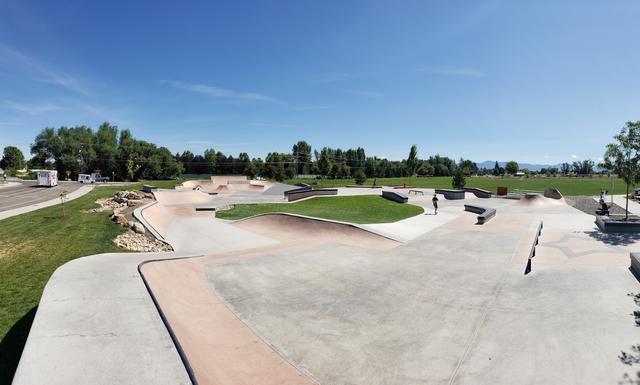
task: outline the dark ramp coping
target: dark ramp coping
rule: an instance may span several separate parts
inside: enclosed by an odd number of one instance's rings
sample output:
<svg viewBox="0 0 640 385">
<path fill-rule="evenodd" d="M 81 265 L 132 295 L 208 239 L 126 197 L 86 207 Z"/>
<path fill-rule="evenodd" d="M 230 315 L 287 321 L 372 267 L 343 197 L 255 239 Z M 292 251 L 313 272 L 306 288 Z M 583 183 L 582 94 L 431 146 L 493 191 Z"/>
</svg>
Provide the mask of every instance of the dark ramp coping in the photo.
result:
<svg viewBox="0 0 640 385">
<path fill-rule="evenodd" d="M 450 200 L 456 200 L 465 199 L 465 190 L 440 189 L 436 189 L 435 192 L 436 194 L 440 194 L 444 195 L 445 199 Z"/>
<path fill-rule="evenodd" d="M 382 197 L 391 200 L 401 203 L 407 203 L 408 201 L 408 196 L 404 194 L 394 191 L 388 191 L 384 190 L 386 191 L 382 191 Z"/>
<path fill-rule="evenodd" d="M 532 258 L 535 257 L 535 253 L 536 247 L 537 246 L 539 242 L 539 238 L 541 235 L 543 227 L 543 221 L 540 221 L 540 222 L 537 228 L 535 236 L 530 249 L 528 260 L 524 273 L 526 275 L 531 272 L 532 268 Z"/>
<path fill-rule="evenodd" d="M 478 188 L 464 188 L 463 191 L 473 193 L 476 197 L 481 198 L 491 198 L 492 194 L 490 191 Z"/>
<path fill-rule="evenodd" d="M 630 265 L 630 269 L 632 272 L 636 277 L 640 277 L 640 253 L 636 252 L 631 252 L 630 254 L 630 258 L 631 262 Z"/>
<path fill-rule="evenodd" d="M 285 196 L 289 202 L 299 200 L 305 198 L 314 196 L 318 196 L 337 195 L 338 189 L 319 189 L 317 190 L 307 190 L 291 192 L 292 191 L 286 192 Z"/>
<path fill-rule="evenodd" d="M 492 218 L 496 215 L 496 209 L 492 208 L 478 206 L 470 205 L 464 205 L 465 211 L 472 212 L 478 214 L 477 220 L 477 224 L 483 224 Z"/>
</svg>

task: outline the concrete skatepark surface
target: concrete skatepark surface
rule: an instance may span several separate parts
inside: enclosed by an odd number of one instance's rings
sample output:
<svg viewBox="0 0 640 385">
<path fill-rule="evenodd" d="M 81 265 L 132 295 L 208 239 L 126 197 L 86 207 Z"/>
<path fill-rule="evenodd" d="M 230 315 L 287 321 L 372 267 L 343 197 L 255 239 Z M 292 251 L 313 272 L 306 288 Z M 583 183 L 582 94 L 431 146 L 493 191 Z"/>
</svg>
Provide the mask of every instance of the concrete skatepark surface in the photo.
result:
<svg viewBox="0 0 640 385">
<path fill-rule="evenodd" d="M 628 270 L 629 251 L 637 250 L 637 239 L 597 233 L 593 218 L 559 201 L 544 198 L 522 201 L 495 198 L 481 199 L 482 205 L 499 209 L 495 218 L 481 226 L 475 225 L 477 215 L 463 211 L 463 203 L 479 199 L 470 194 L 461 201 L 440 201 L 440 212 L 434 216 L 430 201 L 433 190 L 424 189 L 425 196 L 411 195 L 409 203 L 426 207 L 426 214 L 393 223 L 355 227 L 285 215 L 266 215 L 235 222 L 223 221 L 194 210 L 196 206 L 260 201 L 268 190 L 212 195 L 190 189 L 157 194 L 158 203 L 142 211 L 145 220 L 174 245 L 176 252 L 160 254 L 105 254 L 78 259 L 59 268 L 46 288 L 13 384 L 156 383 L 190 383 L 181 358 L 188 361 L 199 384 L 510 384 L 516 382 L 536 384 L 590 384 L 617 383 L 625 372 L 634 371 L 617 360 L 620 350 L 628 350 L 640 337 L 631 314 L 636 307 L 626 293 L 638 291 L 639 283 Z M 136 269 L 141 262 L 160 259 L 140 267 L 184 353 L 180 356 Z M 530 275 L 523 274 L 535 228 L 541 219 L 545 224 Z M 350 195 L 357 191 L 380 194 L 380 190 L 348 189 Z"/>
</svg>

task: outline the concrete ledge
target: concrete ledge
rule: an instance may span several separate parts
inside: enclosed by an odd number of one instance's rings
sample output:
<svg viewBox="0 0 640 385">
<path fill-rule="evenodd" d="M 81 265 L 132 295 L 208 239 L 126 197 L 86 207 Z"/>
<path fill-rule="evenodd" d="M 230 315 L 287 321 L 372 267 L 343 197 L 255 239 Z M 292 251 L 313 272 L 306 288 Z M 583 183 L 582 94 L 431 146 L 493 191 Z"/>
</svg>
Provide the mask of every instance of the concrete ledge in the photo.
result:
<svg viewBox="0 0 640 385">
<path fill-rule="evenodd" d="M 598 227 L 602 232 L 607 233 L 636 233 L 640 232 L 640 222 L 632 221 L 619 221 L 611 219 L 612 216 L 603 216 L 597 215 L 595 222 Z"/>
<path fill-rule="evenodd" d="M 320 189 L 316 190 L 308 190 L 293 192 L 291 190 L 287 193 L 285 193 L 285 196 L 289 202 L 290 202 L 313 196 L 318 196 L 337 195 L 338 191 L 337 189 Z"/>
<path fill-rule="evenodd" d="M 309 185 L 304 183 L 299 183 L 297 188 L 285 191 L 284 192 L 285 197 L 290 194 L 301 192 L 310 191 L 312 190 L 312 186 Z"/>
<path fill-rule="evenodd" d="M 478 206 L 470 205 L 464 205 L 465 211 L 473 212 L 479 214 L 477 218 L 477 224 L 481 225 L 493 218 L 496 214 L 496 209 L 492 208 Z"/>
<path fill-rule="evenodd" d="M 435 189 L 435 193 L 444 195 L 445 199 L 450 200 L 458 200 L 465 199 L 465 190 L 440 189 Z"/>
<path fill-rule="evenodd" d="M 408 197 L 404 194 L 398 192 L 385 190 L 386 191 L 382 191 L 382 197 L 400 203 L 407 203 L 408 201 Z"/>
<path fill-rule="evenodd" d="M 492 197 L 492 193 L 490 191 L 478 188 L 464 188 L 463 191 L 473 193 L 476 197 L 481 198 L 490 198 Z"/>
</svg>

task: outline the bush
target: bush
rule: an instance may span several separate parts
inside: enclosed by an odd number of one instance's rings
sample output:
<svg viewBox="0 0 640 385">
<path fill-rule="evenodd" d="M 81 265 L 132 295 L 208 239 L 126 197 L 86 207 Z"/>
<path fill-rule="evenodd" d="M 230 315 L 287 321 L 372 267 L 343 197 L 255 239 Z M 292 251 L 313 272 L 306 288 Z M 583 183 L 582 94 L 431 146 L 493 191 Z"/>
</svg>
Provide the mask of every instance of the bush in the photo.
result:
<svg viewBox="0 0 640 385">
<path fill-rule="evenodd" d="M 355 173 L 354 177 L 357 185 L 363 185 L 366 181 L 366 176 L 363 170 L 362 169 L 358 169 Z"/>
<path fill-rule="evenodd" d="M 454 173 L 452 180 L 452 187 L 455 189 L 461 189 L 465 187 L 466 182 L 464 174 L 464 171 L 460 168 L 458 168 Z"/>
</svg>

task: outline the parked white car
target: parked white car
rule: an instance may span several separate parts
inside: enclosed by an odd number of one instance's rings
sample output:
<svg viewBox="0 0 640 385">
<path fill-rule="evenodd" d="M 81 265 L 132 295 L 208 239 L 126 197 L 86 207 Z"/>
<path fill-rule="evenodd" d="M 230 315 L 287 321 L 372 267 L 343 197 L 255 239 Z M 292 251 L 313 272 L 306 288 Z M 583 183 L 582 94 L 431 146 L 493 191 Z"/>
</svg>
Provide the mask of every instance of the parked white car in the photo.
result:
<svg viewBox="0 0 640 385">
<path fill-rule="evenodd" d="M 78 174 L 78 182 L 83 183 L 95 183 L 95 180 L 93 176 L 88 174 Z"/>
</svg>

